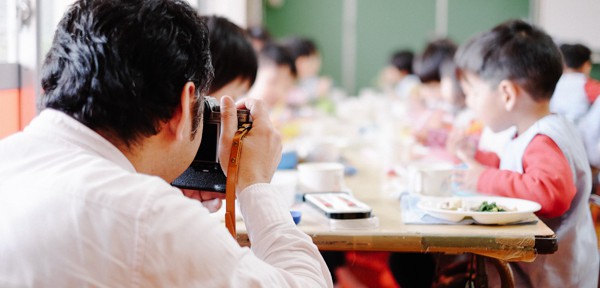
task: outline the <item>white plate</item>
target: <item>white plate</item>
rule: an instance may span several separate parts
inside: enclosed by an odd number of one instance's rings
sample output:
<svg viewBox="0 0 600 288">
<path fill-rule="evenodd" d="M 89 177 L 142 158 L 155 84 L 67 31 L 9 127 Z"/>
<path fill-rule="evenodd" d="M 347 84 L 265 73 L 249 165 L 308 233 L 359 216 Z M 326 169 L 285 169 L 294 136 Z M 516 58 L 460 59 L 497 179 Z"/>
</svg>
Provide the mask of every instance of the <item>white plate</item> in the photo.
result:
<svg viewBox="0 0 600 288">
<path fill-rule="evenodd" d="M 471 217 L 477 222 L 483 224 L 505 224 L 517 222 L 533 217 L 533 213 L 541 209 L 541 205 L 539 203 L 527 200 L 514 198 L 487 196 L 474 196 L 472 197 L 425 197 L 420 200 L 418 207 L 430 215 L 439 218 L 454 222 L 458 222 L 462 220 L 466 217 Z M 480 212 L 464 210 L 450 210 L 439 208 L 442 203 L 451 200 L 460 200 L 462 203 L 462 207 L 478 207 L 483 201 L 494 202 L 500 206 L 506 207 L 515 211 L 495 212 Z"/>
</svg>

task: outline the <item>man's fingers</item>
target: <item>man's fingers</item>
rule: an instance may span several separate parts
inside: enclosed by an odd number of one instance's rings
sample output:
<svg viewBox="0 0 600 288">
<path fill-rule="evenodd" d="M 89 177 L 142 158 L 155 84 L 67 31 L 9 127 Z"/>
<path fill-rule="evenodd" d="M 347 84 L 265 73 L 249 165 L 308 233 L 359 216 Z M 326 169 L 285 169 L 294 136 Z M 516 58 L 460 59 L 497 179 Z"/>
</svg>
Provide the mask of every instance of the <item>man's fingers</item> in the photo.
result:
<svg viewBox="0 0 600 288">
<path fill-rule="evenodd" d="M 198 190 L 185 189 L 181 189 L 182 193 L 187 197 L 191 199 L 196 199 L 194 200 L 202 201 L 202 199 L 201 195 Z"/>
<path fill-rule="evenodd" d="M 228 163 L 232 140 L 234 135 L 237 130 L 238 125 L 237 120 L 237 111 L 234 103 L 231 97 L 225 96 L 221 98 L 220 106 L 221 118 L 221 129 L 220 133 L 219 146 L 220 152 L 219 154 L 221 167 L 226 175 Z"/>
<path fill-rule="evenodd" d="M 209 210 L 209 212 L 213 213 L 217 211 L 221 208 L 222 204 L 222 199 L 215 198 L 215 199 L 205 201 L 201 202 L 203 206 Z"/>
<path fill-rule="evenodd" d="M 181 189 L 182 193 L 188 198 L 197 200 L 212 213 L 220 209 L 222 203 L 222 199 L 226 198 L 224 193 L 207 191 L 203 191 L 188 189 Z"/>
<path fill-rule="evenodd" d="M 242 152 L 239 170 L 237 187 L 238 191 L 242 191 L 248 186 L 255 183 L 269 183 L 277 166 L 281 157 L 281 136 L 274 128 L 270 120 L 268 111 L 262 100 L 247 98 L 239 101 L 236 108 L 249 110 L 253 121 L 252 128 L 246 135 L 244 142 L 244 148 Z"/>
<path fill-rule="evenodd" d="M 262 100 L 257 99 L 248 97 L 241 100 L 237 103 L 237 108 L 246 109 L 250 110 L 250 113 L 252 117 L 253 122 L 260 122 L 259 126 L 266 125 L 271 126 L 267 109 Z"/>
</svg>

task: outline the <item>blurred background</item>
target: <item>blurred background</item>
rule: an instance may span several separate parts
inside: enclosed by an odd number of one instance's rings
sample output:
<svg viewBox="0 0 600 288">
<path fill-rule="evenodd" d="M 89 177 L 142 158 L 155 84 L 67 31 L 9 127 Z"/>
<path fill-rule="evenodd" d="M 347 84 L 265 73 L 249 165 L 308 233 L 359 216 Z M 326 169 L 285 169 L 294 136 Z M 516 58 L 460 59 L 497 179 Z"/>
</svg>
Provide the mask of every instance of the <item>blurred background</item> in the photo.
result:
<svg viewBox="0 0 600 288">
<path fill-rule="evenodd" d="M 329 76 L 335 86 L 351 96 L 376 85 L 378 74 L 393 52 L 404 48 L 418 52 L 432 39 L 447 37 L 460 44 L 476 33 L 486 30 L 508 19 L 525 19 L 542 27 L 555 38 L 557 43 L 581 43 L 594 50 L 592 78 L 600 79 L 600 0 L 488 0 L 484 1 L 464 0 L 325 0 L 187 0 L 202 14 L 215 14 L 224 16 L 242 27 L 263 26 L 277 39 L 293 35 L 309 38 L 315 42 L 320 52 L 322 60 L 321 74 Z M 35 104 L 37 95 L 41 93 L 38 72 L 52 39 L 55 26 L 72 0 L 0 0 L 0 139 L 21 129 L 37 114 Z"/>
</svg>

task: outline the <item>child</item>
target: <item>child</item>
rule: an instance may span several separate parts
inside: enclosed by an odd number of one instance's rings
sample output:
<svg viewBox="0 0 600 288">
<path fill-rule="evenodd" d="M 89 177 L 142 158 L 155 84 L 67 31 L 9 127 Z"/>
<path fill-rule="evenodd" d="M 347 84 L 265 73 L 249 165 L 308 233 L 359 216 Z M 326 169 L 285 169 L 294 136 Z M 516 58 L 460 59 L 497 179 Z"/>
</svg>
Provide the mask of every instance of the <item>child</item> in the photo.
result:
<svg viewBox="0 0 600 288">
<path fill-rule="evenodd" d="M 259 61 L 259 65 L 256 82 L 247 95 L 252 98 L 262 99 L 267 107 L 275 118 L 279 118 L 282 109 L 285 110 L 287 96 L 293 87 L 297 74 L 296 66 L 292 57 L 288 49 L 281 45 L 274 42 L 266 44 L 261 50 L 258 57 Z"/>
<path fill-rule="evenodd" d="M 572 71 L 580 71 L 586 76 L 586 80 L 584 88 L 590 104 L 593 104 L 600 94 L 600 81 L 597 80 L 590 77 L 592 67 L 591 54 L 591 50 L 587 47 L 581 44 L 577 44 L 569 45 L 565 44 L 560 47 L 561 51 L 563 54 L 564 63 L 567 68 Z"/>
<path fill-rule="evenodd" d="M 588 159 L 590 163 L 590 165 L 597 169 L 600 169 L 600 99 L 596 99 L 596 100 L 587 113 L 581 119 L 578 125 L 584 140 L 584 141 L 588 155 Z"/>
<path fill-rule="evenodd" d="M 597 98 L 586 114 L 580 120 L 577 127 L 579 128 L 584 141 L 585 146 L 589 162 L 592 167 L 592 173 L 593 193 L 600 194 L 600 178 L 599 174 L 600 168 L 600 98 Z"/>
<path fill-rule="evenodd" d="M 328 78 L 319 76 L 322 62 L 320 54 L 315 43 L 311 39 L 300 37 L 290 37 L 282 40 L 282 45 L 288 49 L 294 61 L 297 71 L 297 84 L 291 92 L 287 100 L 289 106 L 297 108 L 305 107 L 311 104 L 317 104 L 320 102 L 326 102 L 332 87 L 332 81 Z"/>
<path fill-rule="evenodd" d="M 266 27 L 260 26 L 251 26 L 247 28 L 247 32 L 250 37 L 251 43 L 256 52 L 259 53 L 262 49 L 267 43 L 273 42 L 273 40 L 270 33 L 267 29 Z"/>
<path fill-rule="evenodd" d="M 597 287 L 599 264 L 596 238 L 588 204 L 591 188 L 590 169 L 581 138 L 573 124 L 561 116 L 549 113 L 549 102 L 556 84 L 562 73 L 560 53 L 549 36 L 537 28 L 522 21 L 517 20 L 504 23 L 483 34 L 472 39 L 459 49 L 456 56 L 457 64 L 461 72 L 460 80 L 467 97 L 467 103 L 480 120 L 494 131 L 499 131 L 515 125 L 518 132 L 500 156 L 477 154 L 464 149 L 459 150 L 458 155 L 468 166 L 467 170 L 456 172 L 456 182 L 461 188 L 486 194 L 527 199 L 540 203 L 543 207 L 537 214 L 556 234 L 558 241 L 558 252 L 550 255 L 539 255 L 533 263 L 511 263 L 516 280 L 516 287 Z"/>
<path fill-rule="evenodd" d="M 218 99 L 225 95 L 231 96 L 235 99 L 245 95 L 253 84 L 256 78 L 258 65 L 257 57 L 245 31 L 225 18 L 216 16 L 205 16 L 201 17 L 206 21 L 209 30 L 211 58 L 214 69 L 214 78 L 207 94 Z"/>
<path fill-rule="evenodd" d="M 450 130 L 444 138 L 445 142 L 446 153 L 451 156 L 455 155 L 457 143 L 462 143 L 464 137 L 474 144 L 478 143 L 484 127 L 482 123 L 476 119 L 473 111 L 466 106 L 466 96 L 462 90 L 458 79 L 456 63 L 453 61 L 447 61 L 442 65 L 441 72 L 442 77 L 441 84 L 441 90 L 444 101 L 448 104 L 446 109 L 454 116 L 449 119 L 452 123 Z M 460 160 L 454 157 L 453 161 L 460 162 Z"/>
<path fill-rule="evenodd" d="M 413 104 L 423 105 L 426 109 L 437 109 L 443 101 L 440 87 L 442 78 L 441 73 L 442 66 L 446 61 L 451 61 L 457 48 L 455 43 L 448 39 L 440 39 L 429 42 L 422 53 L 417 56 L 414 60 L 413 68 L 415 74 L 419 79 L 421 83 L 416 90 L 411 96 L 412 100 L 418 102 Z"/>
<path fill-rule="evenodd" d="M 563 74 L 558 82 L 550 103 L 550 111 L 556 113 L 564 115 L 568 119 L 576 123 L 587 111 L 598 95 L 588 95 L 586 88 L 587 85 L 588 90 L 592 90 L 593 83 L 589 77 L 591 69 L 591 50 L 582 44 L 563 44 L 560 47 L 564 62 L 564 67 Z"/>
<path fill-rule="evenodd" d="M 419 78 L 413 74 L 413 69 L 414 53 L 409 50 L 401 50 L 392 54 L 387 65 L 381 73 L 379 81 L 380 86 L 386 93 L 389 92 L 394 94 L 403 100 L 407 99 L 411 93 L 411 92 L 420 82 Z"/>
<path fill-rule="evenodd" d="M 442 90 L 442 68 L 445 63 L 451 62 L 457 48 L 455 44 L 448 39 L 440 39 L 428 43 L 423 52 L 414 60 L 414 72 L 419 77 L 421 84 L 415 88 L 409 98 L 408 102 L 410 117 L 415 119 L 412 129 L 416 140 L 429 147 L 436 148 L 441 148 L 445 146 L 446 138 L 451 128 L 454 115 L 454 105 L 453 101 L 454 96 L 448 96 L 446 100 Z M 454 91 L 449 91 L 450 95 Z"/>
</svg>

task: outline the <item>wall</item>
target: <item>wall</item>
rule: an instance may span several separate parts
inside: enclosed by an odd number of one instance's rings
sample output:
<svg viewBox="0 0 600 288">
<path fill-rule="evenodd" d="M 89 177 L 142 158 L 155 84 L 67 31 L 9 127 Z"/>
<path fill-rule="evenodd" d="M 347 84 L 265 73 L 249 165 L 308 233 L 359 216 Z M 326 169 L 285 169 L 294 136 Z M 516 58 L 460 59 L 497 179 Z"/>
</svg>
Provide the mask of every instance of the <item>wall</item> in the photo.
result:
<svg viewBox="0 0 600 288">
<path fill-rule="evenodd" d="M 372 86 L 379 70 L 383 67 L 393 51 L 402 48 L 407 48 L 418 51 L 424 47 L 426 41 L 435 37 L 436 25 L 436 0 L 371 0 L 367 1 L 360 0 L 356 2 L 356 60 L 356 89 L 349 94 L 357 93 L 361 88 Z M 341 85 L 342 73 L 342 30 L 344 0 L 286 0 L 281 7 L 275 8 L 267 6 L 265 10 L 265 24 L 276 38 L 294 34 L 314 38 L 322 51 L 324 61 L 322 74 L 332 76 L 337 85 Z M 529 1 L 517 0 L 488 0 L 484 1 L 466 0 L 447 0 L 447 23 L 440 23 L 447 26 L 448 36 L 460 43 L 475 33 L 486 30 L 503 21 L 513 18 L 527 18 L 529 14 Z"/>
<path fill-rule="evenodd" d="M 551 35 L 559 42 L 579 42 L 588 46 L 594 51 L 600 53 L 600 1 L 596 0 L 550 0 L 552 1 L 537 0 L 539 8 L 539 24 Z"/>
<path fill-rule="evenodd" d="M 217 1 L 211 0 L 186 0 L 194 5 L 202 15 L 216 15 L 226 17 L 232 22 L 241 27 L 246 28 L 248 20 L 246 11 L 247 9 L 247 0 L 221 0 Z"/>
</svg>

